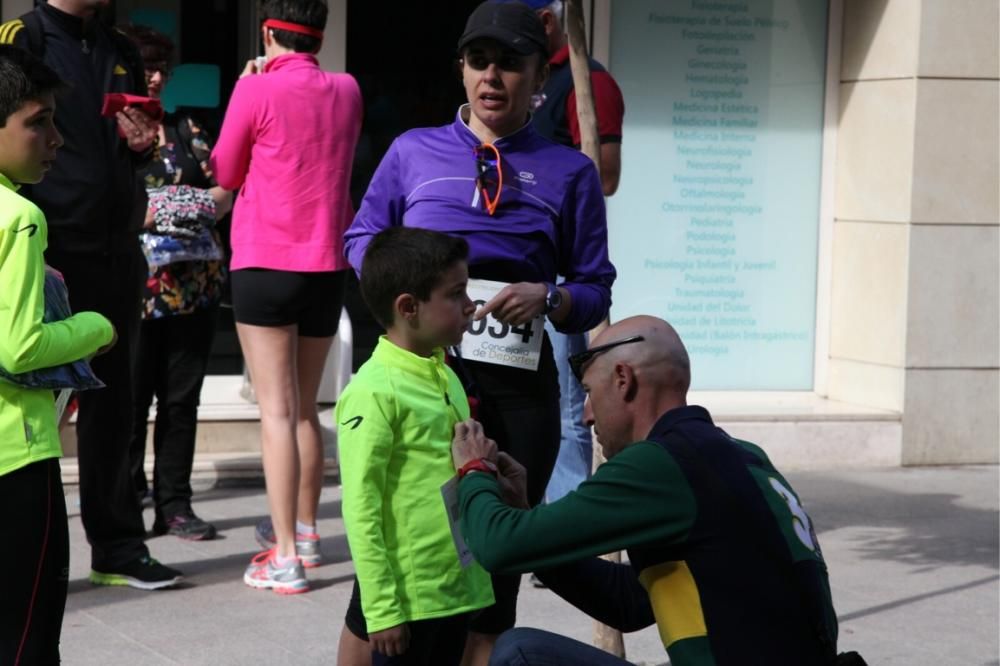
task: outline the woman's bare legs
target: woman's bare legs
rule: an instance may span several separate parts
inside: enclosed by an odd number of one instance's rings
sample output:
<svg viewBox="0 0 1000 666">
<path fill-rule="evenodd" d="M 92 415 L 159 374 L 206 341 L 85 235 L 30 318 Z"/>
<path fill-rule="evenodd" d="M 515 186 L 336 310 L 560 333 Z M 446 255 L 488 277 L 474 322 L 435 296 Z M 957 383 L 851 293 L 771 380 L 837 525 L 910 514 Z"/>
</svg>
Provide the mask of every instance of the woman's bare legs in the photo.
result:
<svg viewBox="0 0 1000 666">
<path fill-rule="evenodd" d="M 297 373 L 297 326 L 267 327 L 237 323 L 236 327 L 244 357 L 248 365 L 261 415 L 262 455 L 268 500 L 277 544 L 277 552 L 282 558 L 295 556 L 295 532 L 296 508 L 300 482 L 300 463 L 296 437 L 299 408 Z"/>
<path fill-rule="evenodd" d="M 322 489 L 325 458 L 316 401 L 326 360 L 333 337 L 300 337 L 298 341 L 297 369 L 299 402 L 296 430 L 300 473 L 297 500 L 297 519 L 307 525 L 315 525 L 320 494 Z"/>
</svg>

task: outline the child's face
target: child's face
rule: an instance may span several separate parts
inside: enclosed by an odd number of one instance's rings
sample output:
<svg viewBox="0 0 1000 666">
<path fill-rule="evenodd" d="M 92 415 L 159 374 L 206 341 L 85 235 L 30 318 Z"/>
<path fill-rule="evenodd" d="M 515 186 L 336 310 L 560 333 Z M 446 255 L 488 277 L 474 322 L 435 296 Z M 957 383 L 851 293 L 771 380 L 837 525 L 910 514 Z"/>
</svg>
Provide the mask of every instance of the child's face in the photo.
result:
<svg viewBox="0 0 1000 666">
<path fill-rule="evenodd" d="M 475 306 L 466 291 L 468 283 L 468 268 L 466 262 L 462 261 L 456 263 L 444 272 L 438 284 L 432 291 L 429 300 L 420 302 L 418 313 L 418 329 L 425 344 L 432 348 L 459 344 L 475 310 Z"/>
<path fill-rule="evenodd" d="M 5 126 L 0 129 L 0 172 L 16 183 L 33 184 L 41 181 L 45 173 L 52 165 L 56 157 L 56 151 L 64 143 L 53 122 L 55 103 L 52 93 L 36 99 L 29 100 L 7 118 Z"/>
</svg>

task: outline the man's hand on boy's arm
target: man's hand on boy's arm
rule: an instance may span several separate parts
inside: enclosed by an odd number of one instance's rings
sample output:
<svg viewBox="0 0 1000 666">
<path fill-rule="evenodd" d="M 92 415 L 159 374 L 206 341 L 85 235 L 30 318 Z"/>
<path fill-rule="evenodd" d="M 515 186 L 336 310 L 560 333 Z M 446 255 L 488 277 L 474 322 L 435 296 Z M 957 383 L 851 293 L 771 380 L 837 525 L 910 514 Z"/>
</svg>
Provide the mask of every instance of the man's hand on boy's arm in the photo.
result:
<svg viewBox="0 0 1000 666">
<path fill-rule="evenodd" d="M 469 419 L 456 423 L 452 447 L 453 462 L 456 470 L 460 469 L 468 462 L 479 459 L 486 459 L 495 463 L 497 459 L 497 447 L 495 441 L 485 436 L 482 426 L 479 422 L 473 419 Z"/>
<path fill-rule="evenodd" d="M 529 509 L 530 505 L 527 496 L 527 469 L 512 457 L 504 452 L 499 452 L 497 460 L 498 473 L 498 480 L 501 490 L 503 501 L 508 505 L 516 508 Z"/>
<path fill-rule="evenodd" d="M 472 418 L 456 424 L 452 447 L 453 463 L 457 471 L 470 461 L 484 458 L 497 464 L 498 479 L 504 503 L 517 508 L 529 508 L 527 497 L 527 473 L 525 468 L 512 457 L 505 453 L 498 451 L 495 441 L 486 437 L 481 424 Z"/>
<path fill-rule="evenodd" d="M 389 657 L 398 656 L 402 655 L 408 648 L 410 638 L 410 634 L 408 624 L 404 623 L 381 631 L 369 633 L 369 642 L 372 650 Z"/>
</svg>

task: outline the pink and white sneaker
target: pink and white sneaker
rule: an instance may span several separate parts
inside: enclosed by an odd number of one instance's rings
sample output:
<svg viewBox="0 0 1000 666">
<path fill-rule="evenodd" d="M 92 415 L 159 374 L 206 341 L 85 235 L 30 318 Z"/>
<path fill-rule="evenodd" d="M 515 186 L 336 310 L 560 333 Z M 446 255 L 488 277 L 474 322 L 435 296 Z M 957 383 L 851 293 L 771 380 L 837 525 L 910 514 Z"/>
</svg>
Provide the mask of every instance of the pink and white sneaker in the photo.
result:
<svg viewBox="0 0 1000 666">
<path fill-rule="evenodd" d="M 318 534 L 297 532 L 295 536 L 296 551 L 305 568 L 312 568 L 320 566 L 322 562 L 322 556 L 320 548 L 320 538 Z M 274 548 L 277 544 L 272 521 L 268 518 L 264 518 L 257 525 L 255 529 L 255 539 L 261 547 L 267 549 Z"/>
<path fill-rule="evenodd" d="M 277 549 L 271 549 L 260 553 L 253 558 L 244 575 L 244 582 L 249 586 L 259 589 L 270 589 L 279 594 L 297 594 L 309 591 L 309 583 L 305 576 L 302 562 L 296 557 L 290 562 L 283 566 L 279 567 L 276 560 Z"/>
</svg>

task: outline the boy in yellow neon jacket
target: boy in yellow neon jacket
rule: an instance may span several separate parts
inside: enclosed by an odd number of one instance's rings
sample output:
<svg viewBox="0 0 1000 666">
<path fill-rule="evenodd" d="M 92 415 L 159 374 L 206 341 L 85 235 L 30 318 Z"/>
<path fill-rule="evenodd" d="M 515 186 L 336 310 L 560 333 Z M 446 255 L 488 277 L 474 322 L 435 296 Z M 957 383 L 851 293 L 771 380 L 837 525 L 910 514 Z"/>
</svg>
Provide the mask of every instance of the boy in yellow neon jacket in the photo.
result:
<svg viewBox="0 0 1000 666">
<path fill-rule="evenodd" d="M 20 183 L 39 183 L 63 140 L 53 125 L 54 93 L 63 86 L 57 75 L 39 60 L 17 48 L 0 45 L 0 366 L 12 374 L 65 364 L 90 355 L 113 343 L 115 332 L 109 321 L 97 313 L 82 312 L 60 322 L 44 323 L 44 252 L 47 241 L 47 225 L 41 210 L 15 192 Z M 0 551 L 0 568 L 13 573 L 4 583 L 4 600 L 0 607 L 0 664 L 57 663 L 59 638 L 66 597 L 69 549 L 66 511 L 58 462 L 61 452 L 53 390 L 29 389 L 0 381 L 0 505 L 6 508 L 3 521 L 8 544 Z"/>
<path fill-rule="evenodd" d="M 343 516 L 356 571 L 374 664 L 458 664 L 465 642 L 467 614 L 494 603 L 489 575 L 475 561 L 461 562 L 440 488 L 454 476 L 449 450 L 454 425 L 470 414 L 466 395 L 455 373 L 444 362 L 443 347 L 459 343 L 475 308 L 466 291 L 468 246 L 464 240 L 424 229 L 395 227 L 378 234 L 367 250 L 361 272 L 361 291 L 373 314 L 388 331 L 337 402 L 336 413 L 343 494 Z M 346 626 L 359 633 L 349 613 Z"/>
</svg>

